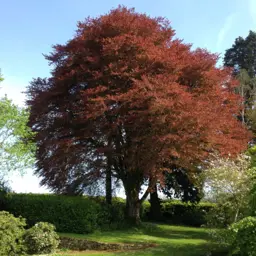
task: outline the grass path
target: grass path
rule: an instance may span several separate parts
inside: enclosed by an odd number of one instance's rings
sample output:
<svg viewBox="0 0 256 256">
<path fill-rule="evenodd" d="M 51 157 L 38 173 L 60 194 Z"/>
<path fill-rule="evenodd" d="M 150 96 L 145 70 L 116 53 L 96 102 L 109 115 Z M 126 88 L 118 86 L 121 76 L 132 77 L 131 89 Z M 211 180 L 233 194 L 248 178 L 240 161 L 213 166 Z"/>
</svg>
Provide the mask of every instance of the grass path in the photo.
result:
<svg viewBox="0 0 256 256">
<path fill-rule="evenodd" d="M 111 256 L 115 255 L 126 256 L 130 255 L 133 256 L 186 256 L 206 256 L 212 246 L 211 242 L 209 240 L 208 230 L 201 228 L 193 228 L 180 226 L 158 225 L 149 226 L 139 230 L 135 229 L 126 231 L 98 232 L 89 235 L 67 234 L 60 234 L 63 236 L 90 239 L 95 241 L 113 243 L 139 243 L 144 242 L 156 244 L 156 247 L 139 251 L 115 252 L 97 252 L 93 251 L 83 252 L 61 252 L 56 255 L 59 256 L 72 256 L 74 255 L 87 256 L 91 255 L 96 256 Z"/>
</svg>

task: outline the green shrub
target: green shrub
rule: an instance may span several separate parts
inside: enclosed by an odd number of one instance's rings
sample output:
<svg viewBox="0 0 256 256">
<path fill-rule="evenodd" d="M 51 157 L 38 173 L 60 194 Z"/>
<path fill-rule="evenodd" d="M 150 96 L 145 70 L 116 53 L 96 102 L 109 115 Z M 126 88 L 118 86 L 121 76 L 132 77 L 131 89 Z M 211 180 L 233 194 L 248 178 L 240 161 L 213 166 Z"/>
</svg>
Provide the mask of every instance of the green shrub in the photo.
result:
<svg viewBox="0 0 256 256">
<path fill-rule="evenodd" d="M 113 200 L 112 205 L 109 205 L 111 206 L 105 204 L 105 207 L 103 204 L 103 209 L 102 211 L 101 218 L 108 217 L 108 219 L 107 223 L 100 229 L 105 230 L 113 230 L 122 228 L 126 227 L 125 214 L 125 203 L 123 202 Z M 104 223 L 103 219 L 100 223 Z M 105 221 L 106 223 L 106 218 Z"/>
<path fill-rule="evenodd" d="M 231 230 L 228 228 L 224 228 L 226 229 L 209 229 L 209 234 L 213 243 L 214 243 L 214 252 L 223 251 L 227 253 L 223 255 L 230 255 L 230 253 L 228 252 L 232 251 L 234 246 L 233 246 L 235 239 L 235 233 Z M 219 254 L 215 254 L 213 255 L 217 255 Z M 212 248 L 211 249 L 212 251 Z"/>
<path fill-rule="evenodd" d="M 230 230 L 232 231 L 234 239 L 232 246 L 234 249 L 234 253 L 239 253 L 239 255 L 244 256 L 256 256 L 256 217 L 247 217 L 232 225 L 231 224 Z"/>
<path fill-rule="evenodd" d="M 60 195 L 46 194 L 8 194 L 5 200 L 5 209 L 17 216 L 22 216 L 26 218 L 29 227 L 31 227 L 38 222 L 48 222 L 53 224 L 58 232 L 73 233 L 89 233 L 101 229 L 107 229 L 111 227 L 112 223 L 124 223 L 124 212 L 123 214 L 124 204 L 114 201 L 112 210 L 101 200 L 95 200 L 90 197 L 75 196 L 73 197 Z"/>
<path fill-rule="evenodd" d="M 232 202 L 228 201 L 225 202 L 216 204 L 216 206 L 210 209 L 210 210 L 206 216 L 206 220 L 207 224 L 208 227 L 223 228 L 225 228 L 234 223 L 235 219 L 236 210 L 233 205 Z M 242 217 L 242 213 L 240 213 L 237 217 L 237 218 L 239 221 Z"/>
<path fill-rule="evenodd" d="M 72 197 L 68 196 L 49 194 L 20 194 L 8 193 L 4 199 L 4 210 L 8 211 L 17 216 L 23 216 L 27 221 L 28 227 L 31 227 L 38 222 L 48 222 L 53 224 L 58 232 L 71 233 L 89 233 L 98 230 L 110 230 L 123 228 L 126 226 L 125 217 L 125 200 L 120 198 L 114 198 L 111 206 L 107 205 L 103 197 L 76 196 Z M 205 214 L 215 205 L 207 203 L 191 204 L 173 200 L 169 201 L 162 201 L 162 209 L 163 221 L 174 224 L 181 224 L 191 226 L 200 226 L 205 223 Z M 141 217 L 143 221 L 154 221 L 149 216 L 150 203 L 146 200 L 141 209 Z"/>
<path fill-rule="evenodd" d="M 52 224 L 44 222 L 40 222 L 36 224 L 36 225 L 29 229 L 25 231 L 24 236 L 24 240 L 27 248 L 27 252 L 30 254 L 40 254 L 53 253 L 57 248 L 59 244 L 59 238 L 56 232 L 55 233 L 55 228 Z"/>
<path fill-rule="evenodd" d="M 25 253 L 25 247 L 23 241 L 24 228 L 26 225 L 25 220 L 21 218 L 16 218 L 11 214 L 7 212 L 1 210 L 0 215 L 0 255 L 3 256 L 9 256 L 24 255 Z"/>
<path fill-rule="evenodd" d="M 182 225 L 193 226 L 198 227 L 206 224 L 207 218 L 209 212 L 217 206 L 213 203 L 204 202 L 200 203 L 187 203 L 177 200 L 162 200 L 161 205 L 162 217 L 163 215 L 162 221 L 173 224 Z M 111 208 L 107 208 L 109 213 L 113 212 L 110 214 L 115 226 L 118 222 L 118 227 L 125 225 L 124 219 L 125 205 L 125 199 L 114 197 Z M 151 218 L 149 213 L 150 213 L 150 201 L 144 201 L 141 208 L 140 214 L 142 221 L 158 221 Z M 104 197 L 92 197 L 90 198 L 98 202 L 103 203 L 105 199 Z"/>
<path fill-rule="evenodd" d="M 215 204 L 209 203 L 200 203 L 196 204 L 188 203 L 184 203 L 180 201 L 176 200 L 167 200 L 161 202 L 161 208 L 163 219 L 163 221 L 168 223 L 182 225 L 193 226 L 198 227 L 202 225 L 206 224 L 206 218 L 207 214 L 211 209 L 215 207 Z M 149 214 L 150 205 L 151 204 L 147 203 L 143 205 L 143 215 L 147 220 L 154 221 L 153 219 L 150 219 Z"/>
<path fill-rule="evenodd" d="M 218 248 L 223 248 L 228 252 L 226 255 L 252 256 L 256 256 L 256 217 L 247 217 L 231 225 L 225 229 L 221 229 L 211 230 L 210 234 L 213 240 Z"/>
<path fill-rule="evenodd" d="M 255 183 L 253 187 L 250 192 L 250 198 L 249 203 L 250 209 L 250 213 L 252 216 L 256 216 L 256 176 L 254 177 Z"/>
</svg>

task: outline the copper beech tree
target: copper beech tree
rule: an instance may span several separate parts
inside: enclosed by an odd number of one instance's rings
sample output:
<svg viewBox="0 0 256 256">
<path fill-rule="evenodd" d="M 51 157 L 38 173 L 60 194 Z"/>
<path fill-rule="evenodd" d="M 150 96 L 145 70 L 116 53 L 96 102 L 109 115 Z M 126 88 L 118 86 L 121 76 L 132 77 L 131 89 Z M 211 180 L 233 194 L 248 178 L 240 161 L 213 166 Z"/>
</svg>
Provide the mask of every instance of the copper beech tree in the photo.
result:
<svg viewBox="0 0 256 256">
<path fill-rule="evenodd" d="M 30 125 L 37 134 L 35 138 L 38 147 L 37 154 L 37 173 L 42 179 L 42 184 L 47 185 L 57 192 L 63 192 L 72 182 L 84 180 L 92 182 L 104 176 L 108 170 L 123 183 L 126 195 L 127 217 L 136 224 L 140 221 L 139 210 L 141 204 L 155 184 L 164 180 L 163 173 L 169 169 L 164 167 L 174 165 L 189 169 L 196 164 L 204 162 L 210 152 L 216 151 L 222 154 L 235 154 L 246 148 L 249 134 L 236 118 L 241 100 L 233 91 L 237 83 L 232 77 L 232 71 L 227 68 L 216 68 L 217 56 L 202 49 L 192 50 L 190 45 L 185 44 L 180 40 L 174 38 L 175 32 L 165 18 L 153 18 L 124 7 L 119 7 L 98 18 L 87 18 L 84 22 L 80 22 L 75 36 L 64 45 L 56 45 L 53 52 L 45 57 L 53 66 L 51 78 L 47 79 L 34 79 L 28 88 L 28 104 L 31 108 Z M 141 192 L 143 183 L 148 187 L 142 196 Z"/>
</svg>

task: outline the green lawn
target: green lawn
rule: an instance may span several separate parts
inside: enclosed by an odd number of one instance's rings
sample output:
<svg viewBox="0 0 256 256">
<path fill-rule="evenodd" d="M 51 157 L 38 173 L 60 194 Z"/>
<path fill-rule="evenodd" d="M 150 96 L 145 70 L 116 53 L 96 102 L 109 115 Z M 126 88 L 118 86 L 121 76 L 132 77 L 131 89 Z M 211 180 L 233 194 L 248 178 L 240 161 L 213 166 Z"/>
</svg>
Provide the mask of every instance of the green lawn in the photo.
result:
<svg viewBox="0 0 256 256">
<path fill-rule="evenodd" d="M 149 226 L 149 227 L 136 230 L 105 232 L 99 232 L 88 235 L 66 234 L 60 234 L 63 236 L 84 238 L 102 242 L 117 243 L 139 243 L 144 242 L 156 244 L 156 247 L 138 251 L 116 252 L 76 252 L 63 252 L 56 254 L 59 256 L 69 256 L 73 255 L 86 256 L 90 255 L 97 256 L 105 255 L 108 256 L 118 255 L 123 256 L 131 255 L 142 256 L 188 256 L 186 255 L 195 256 L 206 256 L 211 249 L 213 245 L 209 240 L 208 230 L 201 228 L 194 228 L 179 226 L 159 225 Z"/>
</svg>

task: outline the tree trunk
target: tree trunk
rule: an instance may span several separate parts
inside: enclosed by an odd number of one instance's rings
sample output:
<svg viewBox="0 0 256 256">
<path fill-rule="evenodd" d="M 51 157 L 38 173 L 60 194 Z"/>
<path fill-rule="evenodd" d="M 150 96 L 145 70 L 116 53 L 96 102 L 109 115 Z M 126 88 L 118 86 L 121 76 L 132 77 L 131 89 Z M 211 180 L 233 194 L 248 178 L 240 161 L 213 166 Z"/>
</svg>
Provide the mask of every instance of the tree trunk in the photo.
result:
<svg viewBox="0 0 256 256">
<path fill-rule="evenodd" d="M 243 99 L 242 105 L 243 103 L 242 108 L 242 123 L 245 124 L 245 106 L 244 91 L 244 85 L 242 85 L 242 88 L 241 95 Z"/>
<path fill-rule="evenodd" d="M 161 207 L 160 200 L 158 196 L 157 190 L 157 186 L 156 184 L 153 188 L 153 192 L 150 193 L 150 212 L 149 214 L 150 220 L 157 221 L 161 221 L 162 219 Z"/>
<path fill-rule="evenodd" d="M 126 189 L 126 217 L 128 222 L 132 225 L 138 226 L 141 222 L 140 215 L 140 210 L 141 204 L 139 198 L 139 191 L 134 190 L 130 191 L 127 191 Z"/>
<path fill-rule="evenodd" d="M 156 180 L 152 179 L 149 180 L 149 184 L 147 190 L 146 190 L 141 198 L 139 198 L 139 194 L 141 187 L 143 183 L 143 175 L 139 176 L 138 178 L 134 177 L 134 173 L 129 177 L 126 176 L 126 178 L 122 180 L 125 189 L 126 197 L 126 217 L 128 221 L 132 225 L 136 225 L 136 226 L 140 225 L 141 221 L 140 216 L 140 212 L 141 206 L 144 201 L 148 196 L 151 188 L 155 186 L 156 184 Z"/>
<path fill-rule="evenodd" d="M 111 165 L 110 156 L 108 156 L 107 159 L 106 177 L 106 203 L 110 205 L 112 204 L 112 174 Z"/>
</svg>

